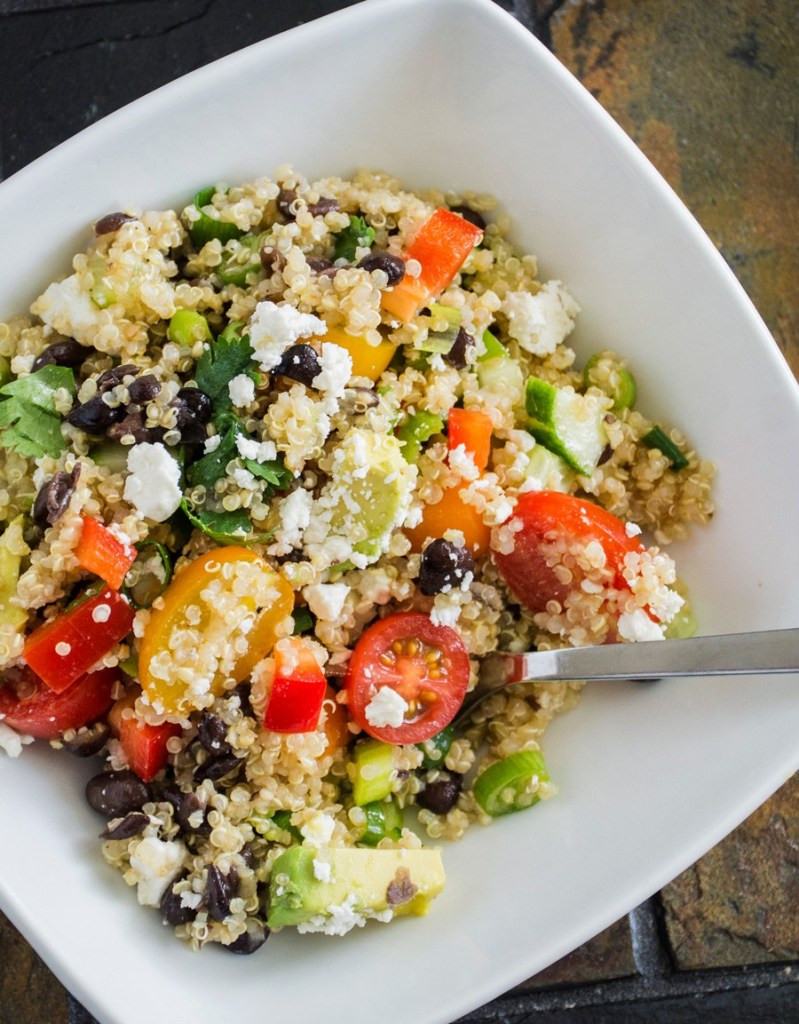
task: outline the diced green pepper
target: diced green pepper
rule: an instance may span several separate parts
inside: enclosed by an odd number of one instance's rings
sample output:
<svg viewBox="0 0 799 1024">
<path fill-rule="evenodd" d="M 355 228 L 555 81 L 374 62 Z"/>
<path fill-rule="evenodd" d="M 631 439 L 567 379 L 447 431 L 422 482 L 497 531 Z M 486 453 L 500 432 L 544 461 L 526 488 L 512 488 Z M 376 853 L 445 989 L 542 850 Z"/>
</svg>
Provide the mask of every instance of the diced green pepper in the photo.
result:
<svg viewBox="0 0 799 1024">
<path fill-rule="evenodd" d="M 473 791 L 476 800 L 488 814 L 495 817 L 522 810 L 534 805 L 541 799 L 537 794 L 539 782 L 549 780 L 544 759 L 540 751 L 525 750 L 510 755 L 492 765 L 481 773 L 474 782 Z"/>
<path fill-rule="evenodd" d="M 422 767 L 426 769 L 441 768 L 452 744 L 454 736 L 454 725 L 450 724 L 431 738 L 415 745 L 424 753 Z"/>
<path fill-rule="evenodd" d="M 189 348 L 199 341 L 212 341 L 212 335 L 207 320 L 202 314 L 186 309 L 180 309 L 171 317 L 167 330 L 167 336 L 173 343 Z"/>
<path fill-rule="evenodd" d="M 478 357 L 478 361 L 484 361 L 495 358 L 508 358 L 508 354 L 507 350 L 491 332 L 490 330 L 486 329 L 483 334 L 482 340 L 486 351 Z"/>
<path fill-rule="evenodd" d="M 402 810 L 395 800 L 384 800 L 372 802 L 363 806 L 366 816 L 364 831 L 358 840 L 361 845 L 376 846 L 382 839 L 387 837 L 396 840 L 400 838 L 403 824 Z"/>
<path fill-rule="evenodd" d="M 435 414 L 422 410 L 411 415 L 396 429 L 395 435 L 402 445 L 402 455 L 408 463 L 417 463 L 421 451 L 422 445 L 434 435 L 443 431 L 444 425 L 442 418 Z"/>
<path fill-rule="evenodd" d="M 656 425 L 647 434 L 642 437 L 642 441 L 647 447 L 660 450 L 672 464 L 672 470 L 676 472 L 686 468 L 689 464 L 688 460 L 684 454 L 665 432 L 662 428 Z"/>
<path fill-rule="evenodd" d="M 352 766 L 354 770 L 353 785 L 353 797 L 356 805 L 361 806 L 385 799 L 391 792 L 395 769 L 395 752 L 393 746 L 376 740 L 368 740 L 357 743 L 354 749 Z"/>
</svg>

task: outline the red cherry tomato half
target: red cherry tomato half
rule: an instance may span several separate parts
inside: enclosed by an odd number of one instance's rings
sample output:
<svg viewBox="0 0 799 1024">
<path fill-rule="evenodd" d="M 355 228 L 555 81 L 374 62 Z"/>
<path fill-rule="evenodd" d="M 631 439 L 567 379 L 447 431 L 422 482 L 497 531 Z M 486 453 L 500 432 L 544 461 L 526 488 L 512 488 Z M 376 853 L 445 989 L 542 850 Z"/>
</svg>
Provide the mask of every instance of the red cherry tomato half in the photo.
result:
<svg viewBox="0 0 799 1024">
<path fill-rule="evenodd" d="M 325 676 L 307 642 L 301 637 L 288 637 L 279 641 L 274 649 L 275 673 L 270 690 L 264 720 L 264 728 L 281 733 L 299 733 L 317 730 L 327 685 Z"/>
<path fill-rule="evenodd" d="M 17 686 L 0 687 L 0 720 L 21 733 L 48 740 L 55 739 L 68 729 L 77 729 L 103 717 L 112 704 L 111 690 L 118 676 L 117 669 L 104 669 L 83 676 L 61 693 L 55 693 L 28 669 Z"/>
<path fill-rule="evenodd" d="M 415 744 L 436 735 L 454 718 L 463 701 L 469 681 L 470 667 L 468 653 L 458 634 L 450 627 L 434 625 L 428 615 L 407 612 L 390 615 L 369 627 L 358 642 L 349 663 L 346 681 L 349 712 L 356 723 L 373 737 L 391 744 Z M 400 726 L 374 726 L 367 719 L 367 708 L 379 690 L 387 686 L 397 692 L 409 705 Z"/>
<path fill-rule="evenodd" d="M 516 533 L 514 551 L 509 554 L 494 553 L 494 558 L 505 580 L 520 602 L 534 612 L 544 611 L 548 600 L 564 601 L 571 587 L 559 581 L 543 555 L 541 545 L 545 540 L 564 539 L 567 543 L 574 541 L 584 546 L 593 541 L 599 542 L 604 550 L 607 562 L 616 572 L 615 587 L 627 586 L 621 573 L 626 553 L 644 551 L 638 538 L 628 536 L 623 521 L 596 504 L 557 491 L 542 491 L 523 494 L 519 498 L 511 522 L 520 520 L 523 528 Z"/>
</svg>

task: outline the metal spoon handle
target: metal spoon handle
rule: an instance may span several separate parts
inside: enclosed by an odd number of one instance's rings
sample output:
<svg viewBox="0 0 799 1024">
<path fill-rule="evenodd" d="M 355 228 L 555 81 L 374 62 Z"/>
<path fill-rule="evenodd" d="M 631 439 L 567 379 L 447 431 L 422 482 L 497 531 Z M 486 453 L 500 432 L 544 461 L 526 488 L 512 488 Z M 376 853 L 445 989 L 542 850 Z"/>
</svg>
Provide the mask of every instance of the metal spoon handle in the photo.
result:
<svg viewBox="0 0 799 1024">
<path fill-rule="evenodd" d="M 480 689 L 484 691 L 523 681 L 656 679 L 670 677 L 764 674 L 799 672 L 799 627 L 780 630 L 698 637 L 693 638 L 564 649 L 516 654 L 498 653 L 486 656 L 481 663 Z"/>
</svg>

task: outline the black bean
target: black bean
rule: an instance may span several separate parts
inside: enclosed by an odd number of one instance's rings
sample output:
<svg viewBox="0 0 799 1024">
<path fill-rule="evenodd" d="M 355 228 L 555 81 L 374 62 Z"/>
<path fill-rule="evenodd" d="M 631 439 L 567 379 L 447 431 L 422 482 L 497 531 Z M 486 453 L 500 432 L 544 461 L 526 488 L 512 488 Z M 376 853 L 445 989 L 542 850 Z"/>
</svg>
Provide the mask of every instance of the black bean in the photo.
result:
<svg viewBox="0 0 799 1024">
<path fill-rule="evenodd" d="M 294 203 L 297 197 L 296 190 L 281 189 L 277 199 L 277 207 L 280 213 L 289 220 L 294 220 L 295 215 L 291 208 L 292 203 Z"/>
<path fill-rule="evenodd" d="M 389 285 L 396 285 L 403 279 L 405 272 L 405 263 L 400 257 L 384 251 L 373 251 L 358 262 L 357 266 L 370 272 L 381 269 L 387 276 Z"/>
<path fill-rule="evenodd" d="M 120 364 L 122 365 L 110 368 L 102 373 L 97 379 L 98 394 L 102 394 L 116 387 L 123 382 L 124 378 L 128 376 L 135 376 L 139 374 L 140 368 L 133 364 Z"/>
<path fill-rule="evenodd" d="M 255 714 L 250 699 L 251 688 L 249 683 L 245 682 L 238 685 L 231 693 L 239 698 L 240 708 L 244 715 L 251 718 L 255 718 Z"/>
<path fill-rule="evenodd" d="M 204 425 L 210 420 L 213 410 L 213 402 L 209 395 L 198 388 L 180 388 L 172 405 L 178 410 L 177 425 L 180 430 L 191 422 L 197 422 Z"/>
<path fill-rule="evenodd" d="M 255 861 L 255 852 L 253 843 L 246 843 L 240 852 L 240 855 L 246 866 L 251 869 L 254 867 Z"/>
<path fill-rule="evenodd" d="M 480 213 L 463 204 L 450 207 L 451 211 L 461 216 L 461 217 L 480 229 L 485 230 L 486 226 L 486 222 Z"/>
<path fill-rule="evenodd" d="M 80 757 L 89 757 L 98 754 L 105 746 L 110 735 L 110 728 L 106 722 L 98 722 L 93 725 L 81 728 L 71 740 L 62 740 L 64 748 L 74 755 Z"/>
<path fill-rule="evenodd" d="M 435 781 L 429 782 L 416 798 L 418 804 L 438 815 L 446 814 L 455 807 L 461 788 L 461 777 L 457 775 L 439 777 Z"/>
<path fill-rule="evenodd" d="M 133 812 L 128 814 L 113 827 L 109 826 L 101 833 L 99 837 L 105 840 L 120 840 L 127 839 L 140 834 L 150 822 L 149 816 L 140 812 Z"/>
<path fill-rule="evenodd" d="M 436 539 L 425 548 L 422 557 L 419 581 L 421 592 L 427 596 L 432 596 L 441 592 L 446 586 L 459 586 L 468 572 L 473 571 L 474 565 L 472 554 L 465 548 L 443 539 Z M 457 529 L 457 522 L 452 526 Z"/>
<path fill-rule="evenodd" d="M 237 894 L 239 887 L 239 878 L 235 868 L 231 867 L 228 873 L 224 874 L 216 865 L 211 865 L 208 869 L 206 889 L 206 896 L 209 917 L 217 921 L 222 921 L 230 914 L 230 902 Z"/>
<path fill-rule="evenodd" d="M 461 327 L 449 352 L 442 356 L 444 360 L 457 369 L 463 369 L 467 364 L 467 350 L 475 345 L 475 340 L 473 336 L 468 333 Z"/>
<path fill-rule="evenodd" d="M 278 365 L 272 369 L 271 373 L 287 377 L 308 386 L 312 386 L 313 379 L 322 371 L 317 354 L 311 346 L 306 344 L 294 344 L 284 352 Z"/>
<path fill-rule="evenodd" d="M 223 754 L 210 757 L 193 771 L 193 780 L 198 783 L 207 780 L 217 781 L 231 774 L 234 770 L 238 770 L 244 765 L 244 761 L 233 754 Z"/>
<path fill-rule="evenodd" d="M 150 402 L 158 395 L 161 389 L 161 384 L 157 378 L 152 373 L 136 378 L 128 387 L 128 391 L 131 401 L 141 405 L 145 405 Z"/>
<path fill-rule="evenodd" d="M 67 422 L 89 434 L 102 435 L 115 423 L 124 418 L 125 410 L 123 406 L 109 407 L 98 394 L 72 409 L 66 417 Z"/>
<path fill-rule="evenodd" d="M 86 786 L 86 799 L 93 809 L 109 818 L 119 817 L 141 809 L 143 805 L 151 800 L 151 788 L 129 770 L 102 773 L 91 778 Z"/>
<path fill-rule="evenodd" d="M 113 212 L 103 217 L 96 222 L 94 229 L 97 237 L 117 231 L 123 224 L 136 219 L 133 217 L 122 212 Z"/>
<path fill-rule="evenodd" d="M 225 947 L 230 952 L 242 955 L 249 955 L 257 951 L 266 941 L 270 933 L 269 928 L 262 922 L 256 918 L 248 918 L 246 925 L 246 931 Z"/>
<path fill-rule="evenodd" d="M 314 216 L 325 216 L 328 212 L 338 211 L 339 207 L 338 201 L 331 197 L 325 197 L 323 196 L 315 203 L 308 205 L 308 211 Z"/>
<path fill-rule="evenodd" d="M 141 411 L 129 412 L 120 420 L 109 427 L 106 432 L 109 439 L 118 441 L 127 435 L 131 435 L 137 444 L 153 440 L 151 430 L 145 426 L 145 416 Z"/>
<path fill-rule="evenodd" d="M 212 754 L 216 755 L 224 753 L 230 753 L 231 748 L 226 738 L 227 732 L 227 727 L 220 717 L 207 711 L 202 717 L 198 726 L 198 738 L 203 747 Z"/>
<path fill-rule="evenodd" d="M 173 805 L 175 819 L 182 830 L 186 833 L 201 836 L 210 835 L 211 828 L 207 821 L 207 816 L 205 806 L 194 792 L 183 792 L 176 786 L 165 786 L 163 792 L 163 797 Z M 195 825 L 190 822 L 190 818 L 194 816 L 198 810 L 203 812 L 199 825 Z"/>
<path fill-rule="evenodd" d="M 309 257 L 307 261 L 309 268 L 316 273 L 321 273 L 334 267 L 333 264 L 329 259 L 322 257 Z"/>
<path fill-rule="evenodd" d="M 597 465 L 602 465 L 608 461 L 609 461 L 613 454 L 613 449 L 609 444 L 604 447 L 602 452 L 598 461 Z"/>
<path fill-rule="evenodd" d="M 49 525 L 53 525 L 65 512 L 74 493 L 80 476 L 81 464 L 77 462 L 71 472 L 59 471 L 41 488 L 37 494 L 33 505 L 32 516 L 34 523 L 42 529 Z"/>
<path fill-rule="evenodd" d="M 199 906 L 195 908 L 185 906 L 182 902 L 181 894 L 175 893 L 173 883 L 167 889 L 161 901 L 160 910 L 164 924 L 175 926 L 188 923 L 195 919 Z"/>
<path fill-rule="evenodd" d="M 260 259 L 262 266 L 266 273 L 270 274 L 277 271 L 282 271 L 286 264 L 286 258 L 275 246 L 265 245 L 260 249 Z"/>
<path fill-rule="evenodd" d="M 69 338 L 51 344 L 38 355 L 31 368 L 34 372 L 47 365 L 53 365 L 75 367 L 81 364 L 91 351 L 73 339 Z"/>
</svg>

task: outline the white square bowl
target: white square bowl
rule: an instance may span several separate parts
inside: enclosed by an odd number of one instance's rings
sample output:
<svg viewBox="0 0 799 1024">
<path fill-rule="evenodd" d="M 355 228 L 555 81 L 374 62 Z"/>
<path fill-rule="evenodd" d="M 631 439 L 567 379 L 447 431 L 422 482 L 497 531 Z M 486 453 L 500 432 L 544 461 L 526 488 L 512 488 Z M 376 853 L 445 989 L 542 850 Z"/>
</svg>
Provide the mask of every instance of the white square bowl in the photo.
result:
<svg viewBox="0 0 799 1024">
<path fill-rule="evenodd" d="M 681 573 L 692 588 L 704 633 L 785 627 L 799 622 L 799 546 L 791 543 L 799 504 L 799 481 L 791 469 L 799 433 L 798 389 L 763 324 L 713 246 L 653 168 L 600 107 L 542 46 L 488 0 L 371 0 L 223 59 L 146 97 L 83 132 L 0 186 L 0 317 L 19 312 L 86 242 L 89 222 L 121 205 L 180 205 L 207 181 L 245 181 L 289 160 L 311 176 L 379 165 L 413 185 L 491 190 L 515 219 L 514 239 L 540 256 L 544 274 L 564 279 L 584 309 L 574 341 L 582 357 L 606 345 L 629 357 L 640 384 L 640 408 L 682 427 L 704 455 L 718 462 L 718 514 L 712 525 L 675 551 Z M 281 1020 L 433 1024 L 452 1020 L 550 963 L 622 915 L 696 859 L 766 798 L 798 766 L 799 696 L 794 678 L 737 678 L 656 685 L 593 685 L 578 710 L 555 723 L 544 744 L 560 796 L 445 849 L 449 884 L 427 918 L 369 927 L 342 940 L 282 933 L 249 959 L 210 949 L 197 956 L 180 946 L 100 859 L 96 835 L 101 825 L 81 798 L 87 767 L 41 748 L 0 764 L 3 827 L 0 845 L 0 904 L 62 980 L 104 1024 Z"/>
</svg>

